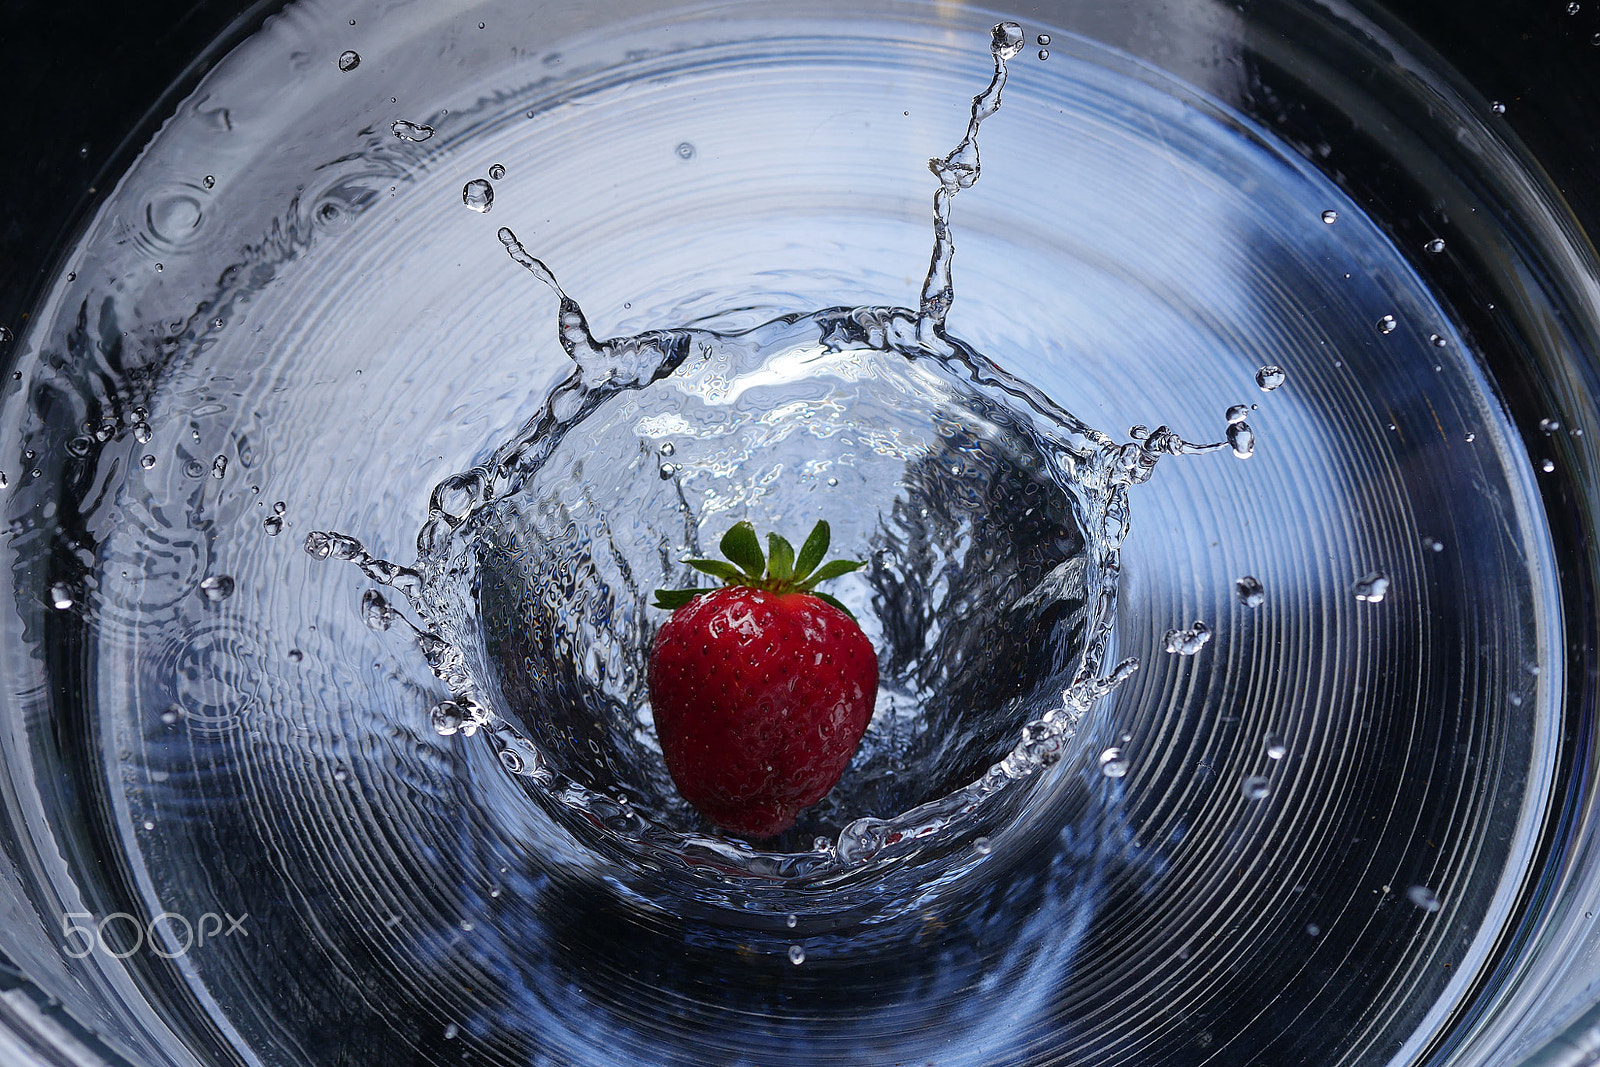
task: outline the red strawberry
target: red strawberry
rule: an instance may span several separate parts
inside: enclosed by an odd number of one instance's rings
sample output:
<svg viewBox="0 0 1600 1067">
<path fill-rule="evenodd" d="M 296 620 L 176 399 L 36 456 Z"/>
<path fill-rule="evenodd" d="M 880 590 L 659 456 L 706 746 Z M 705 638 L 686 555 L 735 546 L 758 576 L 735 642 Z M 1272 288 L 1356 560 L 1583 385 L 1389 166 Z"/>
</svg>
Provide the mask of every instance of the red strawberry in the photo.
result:
<svg viewBox="0 0 1600 1067">
<path fill-rule="evenodd" d="M 798 553 L 778 534 L 768 534 L 769 552 L 764 558 L 753 526 L 741 521 L 722 538 L 721 549 L 731 561 L 687 560 L 692 567 L 725 581 L 723 589 L 658 590 L 656 606 L 675 610 L 656 635 L 650 658 L 648 681 L 656 730 L 670 774 L 684 798 L 723 829 L 754 838 L 770 837 L 790 827 L 801 810 L 817 802 L 834 786 L 848 764 L 872 715 L 878 680 L 877 656 L 849 610 L 829 595 L 812 591 L 818 582 L 855 570 L 863 564 L 843 560 L 821 564 L 831 538 L 827 522 L 818 522 Z"/>
</svg>

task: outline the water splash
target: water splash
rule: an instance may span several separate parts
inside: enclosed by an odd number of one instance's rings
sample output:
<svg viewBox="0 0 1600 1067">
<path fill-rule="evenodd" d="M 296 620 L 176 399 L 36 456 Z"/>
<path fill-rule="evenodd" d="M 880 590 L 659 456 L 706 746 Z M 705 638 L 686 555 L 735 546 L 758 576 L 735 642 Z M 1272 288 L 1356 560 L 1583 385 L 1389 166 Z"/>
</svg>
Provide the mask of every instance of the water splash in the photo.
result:
<svg viewBox="0 0 1600 1067">
<path fill-rule="evenodd" d="M 1122 545 L 1129 532 L 1128 489 L 1149 479 L 1161 457 L 1253 448 L 1241 415 L 1222 443 L 1191 443 L 1167 427 L 1134 426 L 1123 443 L 1089 426 L 945 331 L 953 299 L 951 202 L 981 176 L 976 134 L 1000 106 L 1007 65 L 1025 43 L 1020 26 L 1002 22 L 992 33 L 993 78 L 973 100 L 966 134 L 952 152 L 935 160 L 934 247 L 917 308 L 839 307 L 779 319 L 738 334 L 686 327 L 597 340 L 581 307 L 508 227 L 496 234 L 509 257 L 545 285 L 557 300 L 557 338 L 574 371 L 551 390 L 541 411 L 484 461 L 437 484 L 417 540 L 417 566 L 390 564 L 345 534 L 313 530 L 304 544 L 314 558 L 351 561 L 371 580 L 401 595 L 422 622 L 416 645 L 450 695 L 430 712 L 439 735 L 486 733 L 500 763 L 581 827 L 612 835 L 609 846 L 695 873 L 712 857 L 720 877 L 815 881 L 840 871 L 899 860 L 969 826 L 1065 756 L 1085 716 L 1139 668 L 1138 658 L 1111 659 Z M 1065 536 L 1082 546 L 1008 594 L 1009 628 L 1025 636 L 1014 652 L 1025 659 L 1052 645 L 1073 661 L 1048 700 L 1033 697 L 1011 732 L 950 745 L 962 758 L 925 754 L 918 774 L 903 767 L 887 783 L 925 778 L 949 784 L 933 798 L 864 815 L 833 795 L 816 808 L 841 828 L 808 852 L 765 852 L 694 829 L 694 817 L 641 766 L 660 761 L 631 707 L 643 701 L 639 656 L 650 640 L 642 589 L 671 582 L 677 558 L 699 551 L 700 528 L 713 516 L 769 498 L 771 488 L 754 485 L 741 497 L 695 496 L 696 475 L 713 464 L 722 480 L 746 467 L 760 477 L 760 457 L 798 432 L 837 443 L 870 433 L 873 455 L 890 457 L 896 472 L 883 486 L 924 486 L 924 495 L 896 498 L 894 520 L 880 519 L 869 603 L 857 600 L 886 653 L 886 671 L 912 677 L 922 656 L 988 655 L 935 623 L 900 634 L 901 617 L 916 617 L 927 570 L 907 565 L 908 582 L 881 568 L 915 550 L 933 514 L 964 498 L 963 477 L 982 477 L 986 493 L 1004 491 L 1001 471 L 1021 470 L 1061 501 Z M 761 448 L 717 460 L 737 420 L 700 437 L 684 416 L 686 396 L 726 424 L 744 392 L 831 378 L 855 382 L 856 404 L 895 419 L 817 428 L 836 407 L 825 388 L 806 405 L 761 404 Z M 649 547 L 619 534 L 584 471 L 587 462 L 642 472 L 630 495 L 629 520 Z M 908 759 L 891 688 L 851 773 Z M 636 459 L 602 454 L 632 432 L 676 435 Z M 980 497 L 952 542 L 973 536 L 1007 507 Z M 375 590 L 363 598 L 363 617 L 379 631 L 400 617 Z M 921 714 L 937 716 L 937 681 L 919 687 Z M 563 723 L 559 728 L 509 709 L 532 704 Z M 498 634 L 486 619 L 498 611 L 522 634 Z M 1198 623 L 1185 639 L 1197 652 L 1211 634 Z M 844 790 L 857 804 L 872 804 L 872 787 Z M 1120 754 L 1101 768 L 1108 778 L 1127 773 Z M 670 391 L 670 402 L 648 401 L 657 382 Z M 613 796 L 623 781 L 643 807 Z M 538 560 L 552 552 L 567 554 L 548 572 Z M 505 673 L 496 662 L 546 664 Z M 529 607 L 526 591 L 538 589 L 543 606 Z M 784 410 L 807 429 L 779 425 Z M 661 581 L 647 580 L 640 568 L 659 568 Z"/>
</svg>

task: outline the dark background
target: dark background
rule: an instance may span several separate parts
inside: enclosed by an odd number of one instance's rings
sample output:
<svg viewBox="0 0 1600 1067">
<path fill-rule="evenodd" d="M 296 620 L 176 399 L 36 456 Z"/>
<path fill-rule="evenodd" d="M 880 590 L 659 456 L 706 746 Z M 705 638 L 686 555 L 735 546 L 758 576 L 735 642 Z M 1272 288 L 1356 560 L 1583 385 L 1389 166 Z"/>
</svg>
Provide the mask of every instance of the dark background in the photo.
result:
<svg viewBox="0 0 1600 1067">
<path fill-rule="evenodd" d="M 0 323 L 18 334 L 59 242 L 79 224 L 107 184 L 125 168 L 154 129 L 150 116 L 164 116 L 231 44 L 255 29 L 280 0 L 101 0 L 0 0 L 0 232 Z M 1387 9 L 1441 52 L 1486 98 L 1507 102 L 1506 124 L 1527 144 L 1591 235 L 1600 233 L 1600 44 L 1600 0 L 1581 0 L 1577 14 L 1568 14 L 1568 0 L 1392 0 Z M 0 362 L 7 358 L 9 343 L 0 340 Z"/>
</svg>

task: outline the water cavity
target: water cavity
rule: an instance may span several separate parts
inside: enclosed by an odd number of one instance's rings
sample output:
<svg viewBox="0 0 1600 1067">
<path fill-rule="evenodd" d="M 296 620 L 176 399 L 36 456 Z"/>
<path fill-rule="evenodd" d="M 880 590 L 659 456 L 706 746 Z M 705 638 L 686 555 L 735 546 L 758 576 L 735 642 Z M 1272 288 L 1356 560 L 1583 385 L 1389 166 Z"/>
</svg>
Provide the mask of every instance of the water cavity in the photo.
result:
<svg viewBox="0 0 1600 1067">
<path fill-rule="evenodd" d="M 224 1021 L 169 1032 L 262 1062 L 747 1063 L 1186 1064 L 1221 1058 L 1353 1063 L 1426 1036 L 1498 937 L 1546 783 L 1542 713 L 1558 680 L 1534 473 L 1461 332 L 1399 249 L 1313 166 L 1210 96 L 1055 27 L 947 25 L 913 17 L 827 24 L 765 15 L 563 30 L 561 48 L 506 56 L 519 5 L 395 26 L 295 7 L 237 50 L 155 140 L 75 248 L 29 329 L 1 431 L 19 631 L 5 662 L 32 741 L 20 747 L 42 821 L 67 819 L 60 856 L 112 878 L 61 894 L 62 913 L 251 913 L 260 925 L 167 968 L 89 957 L 76 988 L 137 989 Z M 820 516 L 863 569 L 837 586 L 879 651 L 883 682 L 869 734 L 838 788 L 791 832 L 759 848 L 716 834 L 674 794 L 655 747 L 643 679 L 656 588 L 678 586 L 733 521 L 801 531 Z M 116 1031 L 137 1062 L 171 1060 L 159 1033 Z M 1308 1033 L 1305 1014 L 1341 1021 L 1336 1035 Z M 295 91 L 259 91 L 289 69 Z"/>
</svg>

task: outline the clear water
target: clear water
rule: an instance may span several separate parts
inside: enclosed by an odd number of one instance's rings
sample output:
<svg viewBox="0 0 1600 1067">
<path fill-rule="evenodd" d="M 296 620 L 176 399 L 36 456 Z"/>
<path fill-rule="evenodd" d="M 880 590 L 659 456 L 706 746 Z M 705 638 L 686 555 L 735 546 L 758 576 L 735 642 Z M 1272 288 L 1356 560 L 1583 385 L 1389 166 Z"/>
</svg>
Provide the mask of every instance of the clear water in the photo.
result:
<svg viewBox="0 0 1600 1067">
<path fill-rule="evenodd" d="M 1003 109 L 981 95 L 983 173 L 935 164 L 962 138 L 965 103 L 994 73 L 981 20 L 964 36 L 922 22 L 679 21 L 570 35 L 559 51 L 505 57 L 473 18 L 369 30 L 313 6 L 292 9 L 228 60 L 151 145 L 78 249 L 25 342 L 29 355 L 5 413 L 13 570 L 33 591 L 8 675 L 63 736 L 81 852 L 117 870 L 93 912 L 251 914 L 252 934 L 169 959 L 88 960 L 167 1005 L 182 1040 L 264 1062 L 750 1063 L 787 1062 L 1048 1063 L 1387 1062 L 1429 1041 L 1504 929 L 1548 788 L 1553 580 L 1530 465 L 1457 326 L 1387 237 L 1313 168 L 1207 97 L 1056 29 L 1047 51 L 1013 41 Z M 719 837 L 673 794 L 651 737 L 641 666 L 655 618 L 644 601 L 736 519 L 797 530 L 826 516 L 839 549 L 872 563 L 839 587 L 879 650 L 884 682 L 869 735 L 841 786 L 786 836 L 759 848 Z M 107 1020 L 106 1040 L 155 1061 L 171 1035 Z"/>
</svg>

